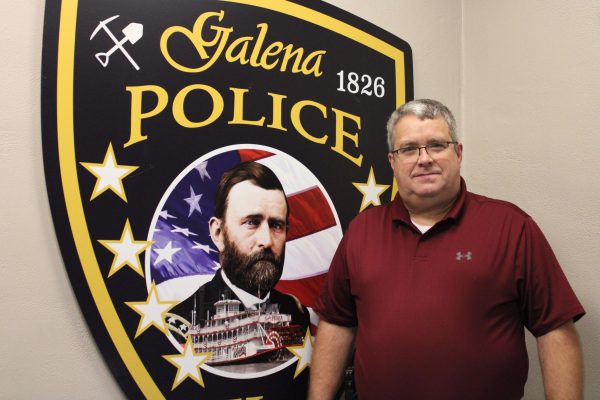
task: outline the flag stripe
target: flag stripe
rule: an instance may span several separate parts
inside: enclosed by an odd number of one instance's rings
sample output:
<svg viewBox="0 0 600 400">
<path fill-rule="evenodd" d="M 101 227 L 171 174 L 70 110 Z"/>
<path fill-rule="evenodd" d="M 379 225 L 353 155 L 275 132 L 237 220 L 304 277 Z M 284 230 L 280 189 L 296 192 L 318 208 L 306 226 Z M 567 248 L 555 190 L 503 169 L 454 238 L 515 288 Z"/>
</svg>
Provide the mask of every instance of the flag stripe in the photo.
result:
<svg viewBox="0 0 600 400">
<path fill-rule="evenodd" d="M 297 193 L 288 197 L 288 202 L 290 209 L 289 225 L 290 225 L 287 237 L 288 241 L 303 237 L 336 225 L 335 218 L 324 195 L 318 187 L 313 187 L 303 192 Z"/>
<path fill-rule="evenodd" d="M 300 192 L 316 186 L 320 186 L 320 183 L 314 175 L 304 166 L 298 161 L 290 157 L 283 157 L 279 155 L 274 155 L 274 156 L 261 159 L 258 161 L 272 170 L 277 176 L 281 182 L 287 196 L 290 196 L 297 192 Z"/>
<path fill-rule="evenodd" d="M 316 298 L 327 275 L 326 273 L 312 277 L 298 280 L 281 280 L 276 284 L 276 289 L 284 293 L 290 293 L 297 297 L 304 306 L 311 307 L 314 305 Z"/>
<path fill-rule="evenodd" d="M 317 275 L 327 271 L 341 237 L 338 227 L 336 226 L 286 243 L 285 258 L 285 264 L 282 279 L 299 279 Z"/>
<path fill-rule="evenodd" d="M 266 151 L 255 149 L 242 149 L 237 151 L 240 158 L 240 162 L 255 161 L 269 157 L 273 155 L 273 153 Z"/>
</svg>

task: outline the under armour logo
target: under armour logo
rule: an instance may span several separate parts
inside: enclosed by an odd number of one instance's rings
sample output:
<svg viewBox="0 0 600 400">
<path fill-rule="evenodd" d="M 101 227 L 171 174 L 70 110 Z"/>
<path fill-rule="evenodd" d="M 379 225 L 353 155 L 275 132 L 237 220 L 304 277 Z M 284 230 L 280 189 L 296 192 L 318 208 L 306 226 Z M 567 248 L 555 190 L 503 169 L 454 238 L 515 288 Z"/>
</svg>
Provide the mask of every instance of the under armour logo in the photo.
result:
<svg viewBox="0 0 600 400">
<path fill-rule="evenodd" d="M 459 252 L 456 253 L 456 260 L 459 261 L 465 259 L 468 261 L 472 260 L 472 253 L 473 252 L 469 251 L 465 253 Z"/>
</svg>

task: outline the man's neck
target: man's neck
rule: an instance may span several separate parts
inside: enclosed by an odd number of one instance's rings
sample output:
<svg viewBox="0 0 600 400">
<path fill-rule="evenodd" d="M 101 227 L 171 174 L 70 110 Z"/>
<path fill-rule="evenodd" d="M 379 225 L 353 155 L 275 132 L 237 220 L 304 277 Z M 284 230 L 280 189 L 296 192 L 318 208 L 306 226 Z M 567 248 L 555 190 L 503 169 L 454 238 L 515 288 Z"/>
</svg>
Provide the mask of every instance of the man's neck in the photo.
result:
<svg viewBox="0 0 600 400">
<path fill-rule="evenodd" d="M 404 203 L 409 213 L 411 219 L 414 223 L 427 226 L 432 226 L 443 219 L 453 207 L 458 196 L 458 192 L 455 196 L 448 200 L 443 202 L 431 202 L 420 200 L 418 205 L 412 205 L 405 201 Z"/>
</svg>

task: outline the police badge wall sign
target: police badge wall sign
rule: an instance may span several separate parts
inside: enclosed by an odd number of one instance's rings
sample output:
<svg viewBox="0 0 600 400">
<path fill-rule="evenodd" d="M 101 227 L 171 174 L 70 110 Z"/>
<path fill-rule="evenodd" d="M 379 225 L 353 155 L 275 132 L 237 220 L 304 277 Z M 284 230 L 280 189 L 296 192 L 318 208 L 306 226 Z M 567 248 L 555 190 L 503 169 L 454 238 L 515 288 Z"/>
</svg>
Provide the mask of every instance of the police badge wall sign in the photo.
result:
<svg viewBox="0 0 600 400">
<path fill-rule="evenodd" d="M 367 207 L 389 201 L 396 192 L 386 158 L 385 121 L 394 108 L 412 98 L 412 62 L 409 44 L 358 18 L 320 1 L 249 0 L 139 1 L 48 0 L 46 4 L 42 84 L 44 161 L 51 208 L 64 261 L 87 324 L 112 372 L 129 398 L 284 399 L 305 398 L 317 317 L 310 310 L 343 231 L 353 216 Z M 290 211 L 282 274 L 266 302 L 251 307 L 227 289 L 216 299 L 195 300 L 193 314 L 176 313 L 177 306 L 199 294 L 207 283 L 223 279 L 219 273 L 222 259 L 207 226 L 213 214 L 216 187 L 224 171 L 250 160 L 269 168 L 282 183 Z M 293 299 L 291 309 L 277 298 Z"/>
</svg>

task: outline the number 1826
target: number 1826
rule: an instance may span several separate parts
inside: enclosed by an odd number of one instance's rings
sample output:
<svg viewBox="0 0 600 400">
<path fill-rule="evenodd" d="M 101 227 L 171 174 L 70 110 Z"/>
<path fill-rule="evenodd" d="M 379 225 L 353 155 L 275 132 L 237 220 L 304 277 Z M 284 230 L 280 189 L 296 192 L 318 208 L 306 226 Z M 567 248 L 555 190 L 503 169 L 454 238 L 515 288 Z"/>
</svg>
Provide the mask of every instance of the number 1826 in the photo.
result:
<svg viewBox="0 0 600 400">
<path fill-rule="evenodd" d="M 374 95 L 379 98 L 383 97 L 385 94 L 385 80 L 381 77 L 376 77 L 373 79 L 370 75 L 366 74 L 360 75 L 355 72 L 350 72 L 346 74 L 344 70 L 340 70 L 337 74 L 339 78 L 339 85 L 337 90 L 343 92 L 348 92 L 354 94 L 358 93 L 370 96 Z"/>
</svg>

